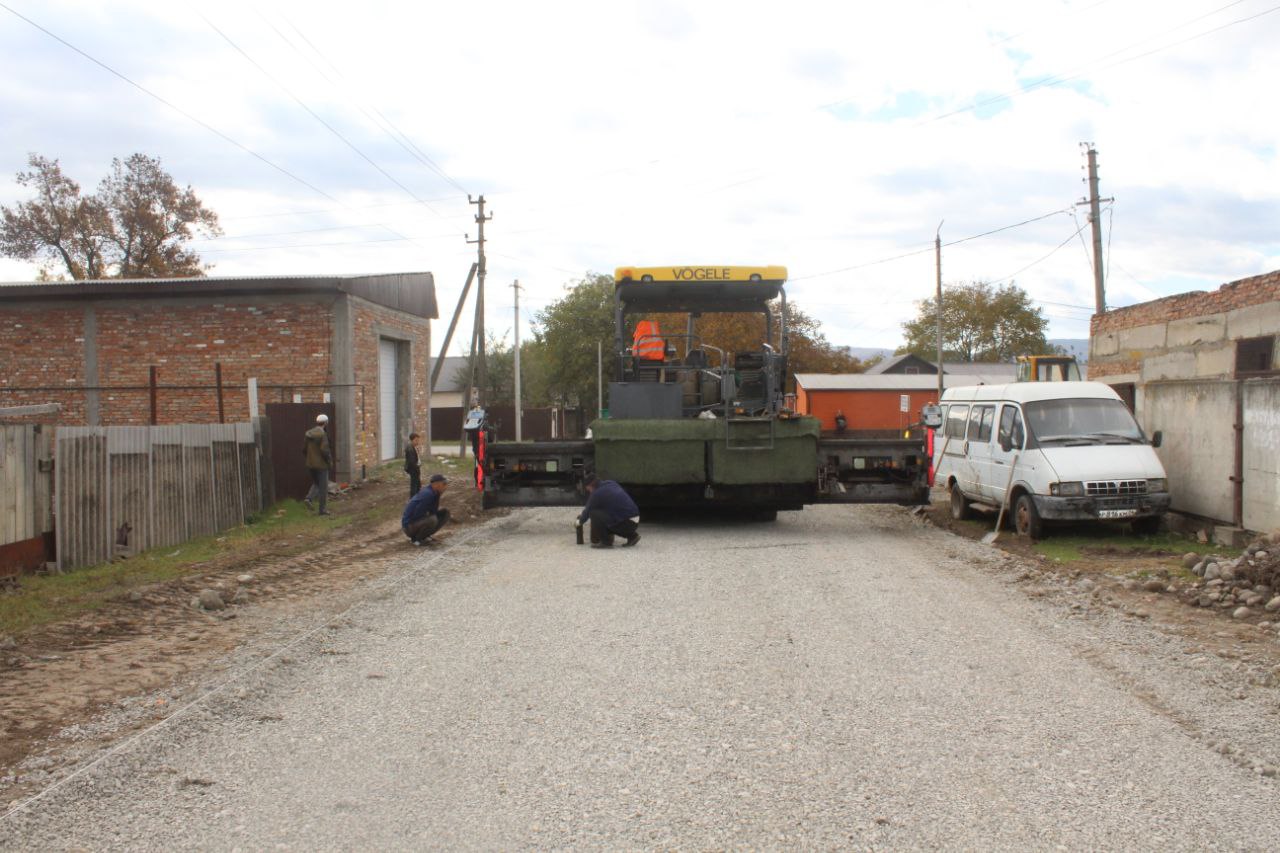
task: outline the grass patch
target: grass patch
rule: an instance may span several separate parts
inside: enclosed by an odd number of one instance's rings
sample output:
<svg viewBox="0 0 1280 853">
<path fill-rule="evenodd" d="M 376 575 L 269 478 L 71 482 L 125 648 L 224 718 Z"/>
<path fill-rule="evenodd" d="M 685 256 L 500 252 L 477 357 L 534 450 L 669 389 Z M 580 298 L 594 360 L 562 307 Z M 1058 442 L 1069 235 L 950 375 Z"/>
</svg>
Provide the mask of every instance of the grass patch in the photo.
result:
<svg viewBox="0 0 1280 853">
<path fill-rule="evenodd" d="M 1155 556 L 1163 553 L 1181 555 L 1190 552 L 1209 554 L 1222 550 L 1212 544 L 1202 544 L 1197 540 L 1170 533 L 1163 533 L 1152 536 L 1140 536 L 1129 533 L 1124 528 L 1103 526 L 1083 534 L 1070 535 L 1052 532 L 1045 538 L 1035 543 L 1034 550 L 1052 560 L 1066 562 L 1088 559 L 1092 556 L 1114 552 L 1136 556 Z"/>
<path fill-rule="evenodd" d="M 300 501 L 287 500 L 261 513 L 253 523 L 189 541 L 180 545 L 155 548 L 121 561 L 73 570 L 61 575 L 29 575 L 20 577 L 18 591 L 0 595 L 0 634 L 22 634 L 44 625 L 94 611 L 140 587 L 195 573 L 201 564 L 269 537 L 296 539 L 296 535 L 314 531 L 319 532 L 356 516 L 343 513 L 339 502 L 331 503 L 333 515 L 328 520 L 309 512 Z M 294 550 L 302 547 L 290 542 Z"/>
</svg>

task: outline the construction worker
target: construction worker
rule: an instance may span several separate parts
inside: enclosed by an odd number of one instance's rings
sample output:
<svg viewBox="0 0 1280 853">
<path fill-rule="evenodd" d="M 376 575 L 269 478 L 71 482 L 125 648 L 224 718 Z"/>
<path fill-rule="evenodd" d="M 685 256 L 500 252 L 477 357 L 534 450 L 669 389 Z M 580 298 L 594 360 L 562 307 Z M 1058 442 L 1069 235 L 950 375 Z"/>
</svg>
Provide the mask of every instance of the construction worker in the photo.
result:
<svg viewBox="0 0 1280 853">
<path fill-rule="evenodd" d="M 332 461 L 330 446 L 326 428 L 329 419 L 325 413 L 316 416 L 316 426 L 305 432 L 303 452 L 306 467 L 311 478 L 312 484 L 304 500 L 309 510 L 313 507 L 313 500 L 318 500 L 319 506 L 318 515 L 327 515 L 328 474 Z"/>
<path fill-rule="evenodd" d="M 633 344 L 632 351 L 634 356 L 642 360 L 662 362 L 664 358 L 665 352 L 665 340 L 660 336 L 658 324 L 654 321 L 644 320 L 637 323 L 633 337 Z"/>
<path fill-rule="evenodd" d="M 448 522 L 450 515 L 448 510 L 439 506 L 441 497 L 448 485 L 448 480 L 443 474 L 435 473 L 430 476 L 428 485 L 424 488 L 408 502 L 402 515 L 402 530 L 414 545 L 434 544 L 433 535 L 437 532 Z"/>
<path fill-rule="evenodd" d="M 586 522 L 590 521 L 590 539 L 592 548 L 613 548 L 615 534 L 625 538 L 624 548 L 634 546 L 641 540 L 638 531 L 639 509 L 633 500 L 619 484 L 611 480 L 601 481 L 593 474 L 588 476 L 584 484 L 588 495 L 587 501 L 575 524 L 580 529 Z"/>
</svg>

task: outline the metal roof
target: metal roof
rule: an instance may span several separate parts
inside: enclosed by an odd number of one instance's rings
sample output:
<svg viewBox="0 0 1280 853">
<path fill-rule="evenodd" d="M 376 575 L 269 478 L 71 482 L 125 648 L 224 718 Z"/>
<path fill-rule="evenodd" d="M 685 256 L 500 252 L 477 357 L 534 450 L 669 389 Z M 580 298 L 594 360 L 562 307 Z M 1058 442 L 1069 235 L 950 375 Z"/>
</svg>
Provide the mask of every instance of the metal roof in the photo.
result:
<svg viewBox="0 0 1280 853">
<path fill-rule="evenodd" d="M 938 374 L 865 374 L 796 374 L 796 382 L 808 391 L 899 390 L 904 391 L 937 389 Z M 1008 383 L 1013 377 L 1010 373 L 996 374 L 969 374 L 962 377 L 943 375 L 944 389 L 959 385 L 998 384 Z"/>
<path fill-rule="evenodd" d="M 356 296 L 382 306 L 429 319 L 438 318 L 433 274 L 429 272 L 370 274 L 372 275 L 204 277 L 160 279 L 106 279 L 60 282 L 0 282 L 0 302 L 164 298 L 189 295 L 212 297 L 341 292 Z"/>
<path fill-rule="evenodd" d="M 459 378 L 459 373 L 467 366 L 468 358 L 464 356 L 444 357 L 439 377 L 435 389 L 435 393 L 444 393 L 461 392 L 465 390 L 465 381 Z M 433 357 L 428 366 L 428 375 L 433 371 L 437 360 Z"/>
</svg>

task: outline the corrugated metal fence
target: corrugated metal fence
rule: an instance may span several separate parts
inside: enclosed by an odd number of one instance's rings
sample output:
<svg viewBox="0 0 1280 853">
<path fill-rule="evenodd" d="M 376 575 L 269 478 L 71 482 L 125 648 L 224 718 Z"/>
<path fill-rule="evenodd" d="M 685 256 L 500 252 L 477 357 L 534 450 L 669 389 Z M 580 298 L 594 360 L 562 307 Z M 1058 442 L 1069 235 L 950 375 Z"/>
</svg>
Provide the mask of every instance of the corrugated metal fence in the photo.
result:
<svg viewBox="0 0 1280 853">
<path fill-rule="evenodd" d="M 118 554 L 134 554 L 152 547 L 175 545 L 243 523 L 247 516 L 262 509 L 259 450 L 252 423 L 160 426 L 59 427 L 56 440 L 56 498 L 58 567 L 71 568 L 103 563 Z"/>
</svg>

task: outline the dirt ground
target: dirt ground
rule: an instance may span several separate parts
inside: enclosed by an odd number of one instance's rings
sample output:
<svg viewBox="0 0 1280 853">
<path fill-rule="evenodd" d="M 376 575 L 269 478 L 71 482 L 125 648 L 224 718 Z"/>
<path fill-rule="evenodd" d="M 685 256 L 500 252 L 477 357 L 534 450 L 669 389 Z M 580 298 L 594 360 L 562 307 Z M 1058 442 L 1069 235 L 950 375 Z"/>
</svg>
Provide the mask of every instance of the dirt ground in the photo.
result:
<svg viewBox="0 0 1280 853">
<path fill-rule="evenodd" d="M 0 805 L 33 793 L 15 780 L 17 766 L 33 760 L 51 769 L 75 758 L 63 756 L 52 736 L 74 726 L 80 730 L 77 753 L 92 745 L 93 720 L 105 709 L 128 697 L 149 696 L 153 707 L 140 709 L 135 724 L 139 728 L 167 714 L 192 695 L 194 676 L 226 659 L 230 651 L 271 630 L 289 616 L 314 614 L 317 622 L 327 613 L 338 611 L 360 584 L 381 574 L 400 556 L 417 549 L 400 533 L 399 520 L 405 499 L 404 478 L 392 475 L 385 482 L 372 480 L 330 502 L 337 524 L 317 536 L 292 534 L 265 536 L 204 563 L 185 577 L 143 587 L 79 618 L 46 626 L 18 637 L 18 647 L 0 652 Z M 442 504 L 451 510 L 451 524 L 438 537 L 442 541 L 503 511 L 481 512 L 478 492 L 461 482 L 447 491 Z M 228 599 L 239 586 L 247 590 L 249 601 L 214 613 L 191 607 L 201 589 L 216 588 Z M 116 730 L 102 733 L 103 743 L 125 733 Z M 383 519 L 370 527 L 368 515 Z"/>
<path fill-rule="evenodd" d="M 1060 561 L 1042 554 L 1036 543 L 1005 528 L 991 547 L 1024 560 L 1038 574 L 1050 574 L 1075 583 L 1087 578 L 1093 585 L 1092 598 L 1101 605 L 1112 607 L 1129 617 L 1150 622 L 1154 630 L 1164 631 L 1204 647 L 1225 659 L 1242 658 L 1272 669 L 1280 676 L 1280 613 L 1268 613 L 1257 607 L 1249 617 L 1235 620 L 1231 609 L 1201 608 L 1187 604 L 1194 586 L 1204 584 L 1182 566 L 1182 557 L 1195 546 L 1188 539 L 1185 546 L 1137 551 L 1123 546 L 1112 526 L 1100 524 L 1056 528 L 1048 534 L 1048 543 L 1055 536 L 1091 537 L 1098 544 L 1079 547 L 1080 557 Z M 959 536 L 978 540 L 994 529 L 996 514 L 975 511 L 973 520 L 957 522 L 950 517 L 948 495 L 936 489 L 932 505 L 921 512 L 926 522 Z M 1220 549 L 1211 552 L 1229 558 L 1239 556 L 1240 550 Z M 1031 588 L 1039 579 L 1030 573 L 1023 578 Z"/>
</svg>

